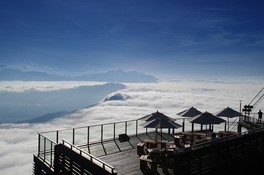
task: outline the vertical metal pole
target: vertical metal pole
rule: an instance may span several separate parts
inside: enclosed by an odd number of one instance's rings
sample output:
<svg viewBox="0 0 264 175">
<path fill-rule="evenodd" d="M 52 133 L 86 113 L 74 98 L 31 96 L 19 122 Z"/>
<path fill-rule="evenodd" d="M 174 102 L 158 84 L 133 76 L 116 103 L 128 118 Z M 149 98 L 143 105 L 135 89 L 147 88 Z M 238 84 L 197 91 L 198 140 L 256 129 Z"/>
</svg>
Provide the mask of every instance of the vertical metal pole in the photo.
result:
<svg viewBox="0 0 264 175">
<path fill-rule="evenodd" d="M 58 145 L 59 135 L 59 131 L 57 129 L 56 134 L 56 142 Z"/>
<path fill-rule="evenodd" d="M 101 142 L 103 142 L 103 125 L 101 125 Z"/>
<path fill-rule="evenodd" d="M 125 134 L 127 134 L 127 121 L 125 121 Z"/>
<path fill-rule="evenodd" d="M 114 123 L 114 124 L 113 137 L 114 141 L 115 139 L 115 130 L 116 126 L 115 128 L 116 123 Z"/>
<path fill-rule="evenodd" d="M 52 155 L 53 157 L 53 152 L 52 141 L 51 143 L 50 147 L 51 145 L 51 149 L 50 152 L 51 150 L 50 159 L 50 165 L 53 166 L 53 162 Z"/>
<path fill-rule="evenodd" d="M 44 162 L 46 158 L 46 138 L 44 136 Z"/>
<path fill-rule="evenodd" d="M 40 138 L 40 132 L 38 135 L 38 157 L 40 154 L 40 140 L 41 136 Z"/>
<path fill-rule="evenodd" d="M 90 153 L 89 140 L 89 133 L 90 135 L 89 129 L 90 127 L 88 125 L 87 130 L 87 144 L 88 152 Z"/>
<path fill-rule="evenodd" d="M 87 143 L 89 147 L 89 125 L 87 128 Z"/>
<path fill-rule="evenodd" d="M 74 146 L 75 142 L 75 128 L 73 128 L 73 135 L 72 140 L 73 138 L 72 143 Z"/>
<path fill-rule="evenodd" d="M 242 100 L 240 100 L 240 114 L 241 112 L 241 106 Z"/>
<path fill-rule="evenodd" d="M 136 136 L 138 136 L 138 120 L 136 120 Z"/>
</svg>

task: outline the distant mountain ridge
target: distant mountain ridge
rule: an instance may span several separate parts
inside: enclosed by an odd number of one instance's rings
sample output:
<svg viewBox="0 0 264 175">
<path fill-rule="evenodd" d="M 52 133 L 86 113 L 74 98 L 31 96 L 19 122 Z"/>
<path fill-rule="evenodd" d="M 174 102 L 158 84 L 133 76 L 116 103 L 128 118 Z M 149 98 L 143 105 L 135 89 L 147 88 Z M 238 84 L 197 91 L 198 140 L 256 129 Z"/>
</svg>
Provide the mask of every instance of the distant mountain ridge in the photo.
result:
<svg viewBox="0 0 264 175">
<path fill-rule="evenodd" d="M 64 111 L 72 111 L 77 109 L 89 107 L 100 102 L 103 98 L 111 93 L 115 92 L 122 89 L 126 88 L 125 84 L 117 83 L 106 83 L 101 85 L 81 86 L 76 87 L 68 89 L 57 90 L 51 91 L 37 91 L 33 89 L 23 92 L 0 92 L 0 99 L 5 99 L 0 101 L 0 123 L 4 123 L 17 122 L 17 121 L 33 123 L 40 122 L 44 122 L 52 119 L 58 117 L 63 116 L 68 113 Z"/>
<path fill-rule="evenodd" d="M 43 72 L 31 71 L 25 72 L 18 69 L 13 69 L 7 68 L 0 71 L 0 80 L 11 81 L 17 80 L 26 81 L 96 81 L 111 82 L 115 82 L 136 83 L 145 83 L 156 82 L 158 79 L 151 75 L 148 75 L 143 73 L 132 71 L 128 72 L 121 70 L 110 71 L 102 73 L 95 73 L 79 76 L 72 77 L 68 76 L 63 76 L 55 75 Z"/>
<path fill-rule="evenodd" d="M 69 112 L 67 111 L 63 111 L 51 113 L 49 113 L 33 118 L 16 122 L 14 123 L 43 123 L 48 122 L 54 119 L 67 117 L 67 115 L 73 114 L 77 112 L 78 114 L 79 110 L 90 108 L 95 106 L 99 104 L 97 103 L 90 105 L 86 107 L 73 110 Z M 119 93 L 119 92 L 117 93 L 112 93 L 105 97 L 102 102 L 115 101 L 123 101 L 129 99 L 131 99 L 131 97 L 125 94 Z"/>
<path fill-rule="evenodd" d="M 64 116 L 68 114 L 69 114 L 71 113 L 66 111 L 62 111 L 60 112 L 50 113 L 34 118 L 30 119 L 17 122 L 14 123 L 42 123 L 50 121 L 50 120 Z"/>
</svg>

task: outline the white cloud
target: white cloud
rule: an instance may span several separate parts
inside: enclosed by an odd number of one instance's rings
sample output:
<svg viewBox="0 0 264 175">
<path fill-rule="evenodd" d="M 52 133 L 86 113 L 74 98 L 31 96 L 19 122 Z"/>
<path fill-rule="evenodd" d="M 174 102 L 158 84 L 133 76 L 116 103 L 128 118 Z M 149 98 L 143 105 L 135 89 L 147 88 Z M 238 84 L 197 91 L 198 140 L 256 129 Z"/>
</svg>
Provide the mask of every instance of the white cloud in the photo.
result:
<svg viewBox="0 0 264 175">
<path fill-rule="evenodd" d="M 36 124 L 4 124 L 0 125 L 0 174 L 16 174 L 25 175 L 32 172 L 33 155 L 37 152 L 37 132 L 76 127 L 86 126 L 96 124 L 136 119 L 156 111 L 157 110 L 171 117 L 177 117 L 176 113 L 193 106 L 202 111 L 206 111 L 213 113 L 229 106 L 239 111 L 239 100 L 242 100 L 242 104 L 247 104 L 263 86 L 263 82 L 256 80 L 247 80 L 247 82 L 238 80 L 229 81 L 207 80 L 185 80 L 181 81 L 176 81 L 142 84 L 126 84 L 127 88 L 118 92 L 132 97 L 124 101 L 113 101 L 101 102 L 96 106 L 78 110 L 64 118 L 58 118 L 48 123 Z M 7 86 L 20 90 L 28 88 L 32 88 L 45 89 L 52 84 L 40 85 L 35 82 L 28 82 L 20 86 L 11 83 Z M 57 84 L 54 82 L 51 87 L 60 88 L 61 83 Z M 84 84 L 89 82 L 82 82 L 79 84 Z M 74 86 L 73 84 L 69 85 L 66 86 Z"/>
<path fill-rule="evenodd" d="M 56 81 L 0 81 L 0 92 L 2 91 L 19 92 L 23 92 L 31 90 L 42 91 L 48 91 L 61 90 L 73 88 L 86 85 L 88 86 L 97 85 L 101 85 L 105 83 L 105 82 L 79 81 L 60 81 L 59 83 Z"/>
</svg>

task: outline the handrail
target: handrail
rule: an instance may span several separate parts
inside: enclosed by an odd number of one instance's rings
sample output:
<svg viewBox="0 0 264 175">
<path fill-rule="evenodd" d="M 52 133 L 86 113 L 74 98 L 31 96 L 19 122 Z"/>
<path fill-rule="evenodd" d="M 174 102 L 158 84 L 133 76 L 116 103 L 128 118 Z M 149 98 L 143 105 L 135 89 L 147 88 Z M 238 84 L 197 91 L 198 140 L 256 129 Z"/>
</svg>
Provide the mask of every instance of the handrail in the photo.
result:
<svg viewBox="0 0 264 175">
<path fill-rule="evenodd" d="M 68 142 L 69 141 L 62 140 L 62 144 L 68 147 L 72 150 L 78 153 L 82 156 L 87 158 L 92 162 L 103 168 L 105 170 L 112 173 L 115 173 L 116 171 L 114 167 L 108 164 L 96 157 L 80 149 L 76 146 Z M 41 158 L 43 162 L 47 164 L 52 168 L 53 168 L 53 163 L 48 161 L 46 161 L 46 141 L 50 142 L 50 144 L 57 145 L 57 143 L 56 143 L 42 134 L 40 133 L 38 133 L 39 137 L 39 142 L 41 136 L 44 140 L 44 146 L 43 150 L 44 156 L 43 158 L 40 153 L 40 148 L 38 148 L 38 154 L 39 158 Z M 52 158 L 52 151 L 53 149 L 51 145 L 51 151 L 50 155 Z M 40 142 L 39 145 L 40 147 Z"/>
<path fill-rule="evenodd" d="M 129 122 L 135 122 L 138 120 L 133 119 L 135 120 L 126 120 L 117 122 L 113 122 L 98 124 L 85 126 L 74 128 L 69 128 L 54 130 L 43 132 L 39 132 L 42 134 L 54 132 L 60 131 L 64 131 L 76 129 L 81 129 L 89 127 L 94 127 L 104 125 L 110 125 L 116 123 L 114 124 Z"/>
<path fill-rule="evenodd" d="M 68 147 L 72 150 L 76 152 L 77 153 L 78 153 L 82 156 L 87 158 L 92 162 L 103 168 L 105 170 L 111 173 L 116 173 L 116 171 L 114 167 L 108 164 L 96 157 L 80 149 L 76 146 L 64 140 L 62 140 L 62 144 Z"/>
<path fill-rule="evenodd" d="M 248 116 L 244 116 L 244 121 L 246 121 L 254 123 L 259 123 L 257 122 L 263 123 L 263 119 L 259 119 L 255 117 Z M 254 114 L 255 114 L 255 113 L 254 112 Z"/>
<path fill-rule="evenodd" d="M 138 135 L 137 134 L 141 133 L 146 132 L 146 129 L 142 127 L 141 129 L 139 126 L 140 123 L 136 122 L 139 120 L 127 120 L 129 121 L 110 122 L 110 123 L 91 125 L 83 127 L 79 127 L 67 129 L 51 131 L 43 132 L 40 133 L 45 136 L 49 137 L 50 133 L 52 136 L 52 140 L 54 140 L 58 145 L 59 141 L 61 143 L 62 139 L 67 139 L 65 140 L 71 141 L 71 144 L 76 145 L 80 145 L 84 144 L 89 145 L 96 142 L 101 142 L 107 139 L 115 140 L 119 134 L 124 134 L 124 133 L 129 135 L 134 134 Z M 77 136 L 77 133 L 80 133 L 84 136 L 81 136 L 82 140 L 79 139 L 79 136 Z M 61 137 L 67 132 L 67 138 L 65 138 Z M 111 128 L 111 132 L 110 134 L 107 128 Z M 100 132 L 93 132 L 94 128 Z"/>
<path fill-rule="evenodd" d="M 40 133 L 38 133 L 38 156 L 42 161 L 50 166 L 50 168 L 53 168 L 53 159 L 52 159 L 54 155 L 53 154 L 54 149 L 55 148 L 51 147 L 56 145 L 56 143 L 42 134 Z M 48 143 L 50 143 L 50 160 L 48 161 L 46 160 L 46 156 L 48 152 L 47 151 L 46 144 L 48 140 Z M 43 148 L 44 146 L 43 151 L 43 157 L 40 150 L 40 138 L 41 137 L 44 139 Z"/>
<path fill-rule="evenodd" d="M 43 133 L 38 132 L 38 135 L 40 135 L 46 139 L 47 140 L 55 144 L 58 144 L 54 141 L 53 141 L 44 135 L 43 134 Z"/>
</svg>

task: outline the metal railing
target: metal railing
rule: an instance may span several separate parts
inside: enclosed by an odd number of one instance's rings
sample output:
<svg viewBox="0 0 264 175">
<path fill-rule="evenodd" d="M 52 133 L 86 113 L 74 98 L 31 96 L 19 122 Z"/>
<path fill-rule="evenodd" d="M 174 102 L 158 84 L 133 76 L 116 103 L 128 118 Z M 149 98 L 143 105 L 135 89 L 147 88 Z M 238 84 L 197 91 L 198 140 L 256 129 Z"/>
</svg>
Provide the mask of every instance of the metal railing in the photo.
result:
<svg viewBox="0 0 264 175">
<path fill-rule="evenodd" d="M 120 134 L 126 134 L 129 136 L 137 136 L 146 133 L 146 134 L 150 133 L 155 132 L 156 128 L 144 128 L 143 125 L 146 121 L 136 120 L 131 120 L 129 121 L 125 121 L 95 125 L 93 125 L 82 127 L 67 129 L 51 131 L 38 133 L 38 156 L 51 167 L 53 167 L 55 145 L 63 142 L 63 140 L 72 145 L 79 149 L 84 146 L 88 146 L 88 154 L 89 152 L 89 146 L 93 144 L 100 143 L 110 140 L 117 140 Z M 181 118 L 176 121 L 183 120 L 183 127 L 187 130 L 191 130 L 191 125 L 188 126 L 186 122 L 184 122 L 184 118 Z M 170 132 L 170 130 L 163 130 L 162 133 Z M 181 128 L 175 132 L 183 130 Z"/>
<path fill-rule="evenodd" d="M 97 125 L 93 125 L 82 127 L 67 129 L 58 130 L 54 131 L 43 132 L 39 133 L 55 143 L 61 143 L 62 139 L 69 141 L 71 144 L 76 145 L 89 145 L 95 143 L 99 143 L 108 140 L 114 140 L 118 139 L 119 135 L 122 134 L 127 134 L 128 136 L 132 136 L 144 133 L 152 132 L 156 130 L 155 129 L 149 128 L 144 128 L 142 124 L 144 123 L 144 121 L 136 120 L 132 120 L 128 121 L 124 121 L 112 123 L 101 124 Z"/>
<path fill-rule="evenodd" d="M 251 113 L 250 116 L 246 116 L 248 115 L 243 116 L 242 120 L 248 122 L 250 122 L 256 124 L 264 124 L 264 123 L 263 119 L 259 119 L 258 116 L 258 114 L 256 113 Z"/>
<path fill-rule="evenodd" d="M 56 143 L 51 140 L 43 135 L 39 133 L 38 136 L 38 157 L 42 159 L 42 161 L 49 165 L 51 167 L 53 167 L 54 163 L 53 161 L 54 159 L 54 152 Z"/>
<path fill-rule="evenodd" d="M 55 145 L 62 143 L 67 141 L 64 140 L 71 140 L 66 142 L 73 145 L 77 148 L 77 146 L 87 145 L 88 149 L 90 144 L 103 142 L 107 140 L 113 140 L 118 139 L 119 134 L 136 135 L 143 133 L 153 132 L 155 129 L 143 128 L 141 125 L 142 121 L 136 120 L 132 120 L 130 121 L 126 121 L 120 122 L 95 125 L 88 126 L 76 128 L 67 129 L 38 133 L 38 156 L 44 163 L 48 164 L 49 167 L 54 168 L 54 155 Z"/>
</svg>

